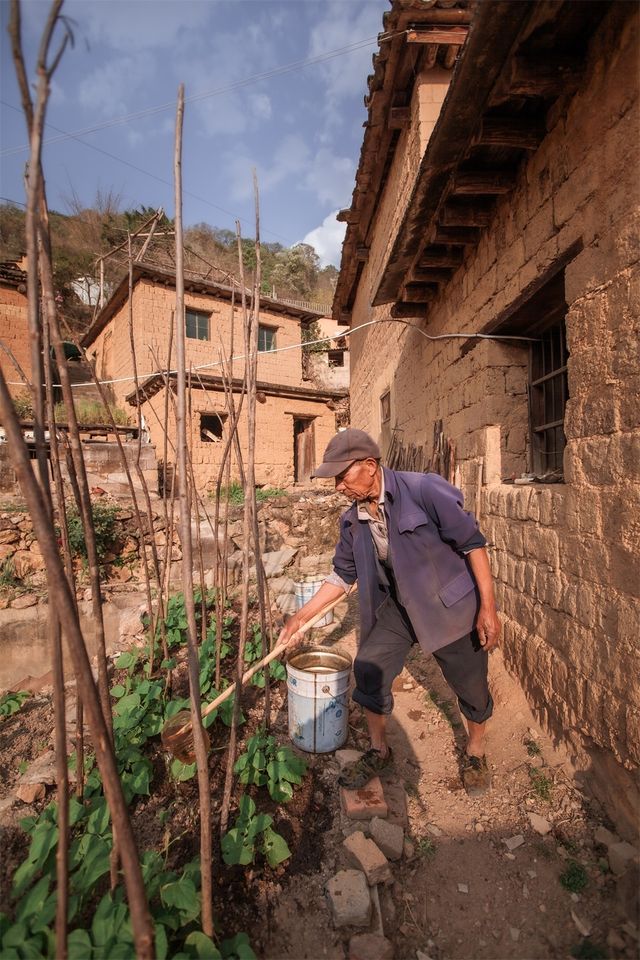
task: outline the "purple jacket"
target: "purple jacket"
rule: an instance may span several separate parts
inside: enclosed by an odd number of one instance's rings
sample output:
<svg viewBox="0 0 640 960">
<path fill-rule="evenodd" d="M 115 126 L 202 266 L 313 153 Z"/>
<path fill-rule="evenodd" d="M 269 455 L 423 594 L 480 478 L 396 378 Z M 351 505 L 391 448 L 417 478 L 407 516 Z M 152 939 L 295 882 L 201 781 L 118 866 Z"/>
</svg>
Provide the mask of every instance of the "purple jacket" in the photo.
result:
<svg viewBox="0 0 640 960">
<path fill-rule="evenodd" d="M 455 641 L 473 629 L 479 606 L 479 592 L 468 561 L 460 549 L 471 541 L 477 547 L 479 534 L 476 519 L 463 509 L 463 494 L 438 475 L 393 471 L 383 467 L 390 557 L 401 603 L 406 609 L 421 646 L 425 651 L 431 652 Z M 361 643 L 365 641 L 374 626 L 377 612 L 388 593 L 380 582 L 379 565 L 368 522 L 358 520 L 355 502 L 342 516 L 340 522 L 340 538 L 333 560 L 334 570 L 348 584 L 357 581 L 361 620 Z"/>
</svg>

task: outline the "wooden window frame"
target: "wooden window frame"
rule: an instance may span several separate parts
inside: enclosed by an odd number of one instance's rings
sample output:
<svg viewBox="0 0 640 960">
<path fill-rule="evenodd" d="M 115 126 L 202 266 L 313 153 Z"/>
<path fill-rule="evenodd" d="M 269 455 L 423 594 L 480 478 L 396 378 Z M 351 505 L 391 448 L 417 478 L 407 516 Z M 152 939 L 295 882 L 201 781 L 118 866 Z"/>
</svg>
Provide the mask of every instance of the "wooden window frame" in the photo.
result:
<svg viewBox="0 0 640 960">
<path fill-rule="evenodd" d="M 258 353 L 270 353 L 275 351 L 277 347 L 276 343 L 277 327 L 266 324 L 260 323 L 258 327 Z M 261 342 L 262 334 L 271 334 L 271 346 L 264 348 L 261 347 Z"/>
<path fill-rule="evenodd" d="M 210 341 L 211 337 L 211 313 L 186 306 L 185 311 L 185 337 L 188 339 L 202 341 Z M 196 323 L 196 335 L 192 336 L 189 332 L 189 314 Z M 206 321 L 206 336 L 200 336 L 200 321 Z"/>
<path fill-rule="evenodd" d="M 380 411 L 381 425 L 390 422 L 391 418 L 391 392 L 388 388 L 380 397 Z M 387 408 L 385 412 L 385 407 Z"/>
</svg>

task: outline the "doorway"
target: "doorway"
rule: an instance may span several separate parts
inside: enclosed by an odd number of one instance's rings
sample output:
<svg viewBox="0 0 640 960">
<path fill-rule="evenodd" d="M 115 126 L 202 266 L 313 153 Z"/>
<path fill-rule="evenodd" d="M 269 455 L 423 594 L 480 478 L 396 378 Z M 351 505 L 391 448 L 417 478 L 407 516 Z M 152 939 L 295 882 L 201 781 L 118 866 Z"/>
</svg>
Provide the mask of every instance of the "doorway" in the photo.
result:
<svg viewBox="0 0 640 960">
<path fill-rule="evenodd" d="M 299 418 L 295 417 L 293 422 L 294 440 L 294 482 L 299 483 L 305 483 L 310 480 L 315 461 L 315 441 L 314 418 Z"/>
</svg>

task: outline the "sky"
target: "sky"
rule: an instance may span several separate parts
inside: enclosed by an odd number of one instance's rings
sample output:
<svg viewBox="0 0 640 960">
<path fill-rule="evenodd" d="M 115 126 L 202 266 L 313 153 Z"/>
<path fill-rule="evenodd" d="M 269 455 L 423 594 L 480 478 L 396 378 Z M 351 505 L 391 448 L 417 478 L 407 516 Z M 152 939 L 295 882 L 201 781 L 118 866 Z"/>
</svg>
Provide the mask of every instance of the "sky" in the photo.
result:
<svg viewBox="0 0 640 960">
<path fill-rule="evenodd" d="M 337 210 L 350 205 L 366 112 L 363 100 L 387 0 L 66 0 L 63 9 L 75 35 L 54 76 L 45 132 L 44 165 L 49 207 L 67 213 L 73 197 L 84 207 L 93 206 L 98 192 L 116 194 L 123 209 L 163 206 L 170 216 L 174 215 L 173 162 L 176 99 L 179 84 L 184 82 L 186 99 L 183 150 L 184 224 L 205 223 L 232 230 L 238 217 L 244 236 L 254 236 L 252 168 L 257 170 L 260 194 L 262 240 L 290 246 L 301 241 L 314 244 L 323 264 L 338 264 L 345 226 L 334 221 Z M 27 156 L 25 128 L 7 33 L 9 2 L 0 0 L 0 195 L 4 200 L 24 202 L 23 171 Z M 23 42 L 30 78 L 35 79 L 35 57 L 49 5 L 39 0 L 22 0 Z"/>
</svg>

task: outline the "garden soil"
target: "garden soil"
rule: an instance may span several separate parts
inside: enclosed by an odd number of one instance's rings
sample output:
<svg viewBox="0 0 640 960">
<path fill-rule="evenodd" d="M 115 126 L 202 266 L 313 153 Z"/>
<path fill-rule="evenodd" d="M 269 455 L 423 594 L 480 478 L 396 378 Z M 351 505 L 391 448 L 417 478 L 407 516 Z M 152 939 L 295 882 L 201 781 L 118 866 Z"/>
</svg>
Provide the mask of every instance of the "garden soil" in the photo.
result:
<svg viewBox="0 0 640 960">
<path fill-rule="evenodd" d="M 578 790 L 565 758 L 538 728 L 517 683 L 508 675 L 499 652 L 492 654 L 490 670 L 496 712 L 489 726 L 487 750 L 493 774 L 493 791 L 481 799 L 470 799 L 462 789 L 458 762 L 465 738 L 457 706 L 434 661 L 415 649 L 394 687 L 395 709 L 389 730 L 396 766 L 385 778 L 394 795 L 392 814 L 406 820 L 406 856 L 392 864 L 393 882 L 379 889 L 380 913 L 369 928 L 391 940 L 394 960 L 469 960 L 497 958 L 637 957 L 637 928 L 629 914 L 629 890 L 607 870 L 605 851 L 593 838 L 603 816 Z M 330 877 L 348 865 L 342 844 L 347 834 L 364 824 L 349 822 L 341 812 L 335 757 L 309 755 L 310 772 L 287 806 L 260 800 L 293 851 L 291 860 L 272 871 L 259 863 L 250 869 L 215 863 L 216 891 L 215 913 L 223 937 L 245 930 L 258 956 L 267 960 L 340 960 L 349 956 L 349 938 L 362 930 L 334 929 L 324 889 Z M 4 855 L 0 872 L 0 901 L 9 905 L 10 877 L 26 854 L 27 843 L 17 821 L 40 810 L 54 795 L 50 785 L 46 799 L 29 806 L 14 799 L 21 768 L 50 748 L 52 726 L 51 689 L 43 688 L 1 726 L 0 841 Z M 177 867 L 196 856 L 199 830 L 196 780 L 177 784 L 168 776 L 168 761 L 158 742 L 151 753 L 155 772 L 150 796 L 139 801 L 132 814 L 139 844 L 162 851 L 169 866 Z M 210 767 L 215 821 L 218 817 L 223 778 L 225 728 L 214 726 Z M 335 641 L 355 653 L 354 600 L 338 626 L 314 633 L 316 642 Z M 262 694 L 252 687 L 246 699 L 243 741 L 254 732 L 262 719 Z M 272 724 L 277 737 L 287 740 L 286 695 L 281 683 L 272 696 Z M 362 717 L 356 707 L 351 711 L 348 746 L 366 748 Z M 538 814 L 551 824 L 545 837 L 531 828 L 530 813 Z M 69 687 L 70 733 L 73 725 L 73 690 Z"/>
</svg>

